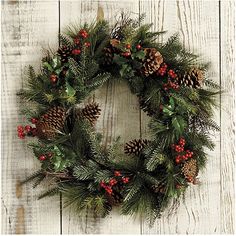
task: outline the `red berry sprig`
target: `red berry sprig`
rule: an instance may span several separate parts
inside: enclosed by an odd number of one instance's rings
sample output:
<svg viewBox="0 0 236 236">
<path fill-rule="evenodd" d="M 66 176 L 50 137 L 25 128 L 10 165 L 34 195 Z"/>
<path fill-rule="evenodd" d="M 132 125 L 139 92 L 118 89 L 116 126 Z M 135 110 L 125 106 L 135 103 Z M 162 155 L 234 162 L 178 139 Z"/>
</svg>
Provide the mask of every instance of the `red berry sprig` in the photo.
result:
<svg viewBox="0 0 236 236">
<path fill-rule="evenodd" d="M 114 176 L 118 176 L 116 177 L 120 176 L 121 176 L 121 175 L 120 171 L 114 171 Z"/>
<path fill-rule="evenodd" d="M 125 52 L 124 53 L 123 51 L 122 56 L 127 57 L 129 57 L 131 54 L 131 52 L 127 51 Z"/>
<path fill-rule="evenodd" d="M 113 193 L 113 187 L 119 183 L 119 182 L 123 184 L 125 184 L 129 183 L 130 178 L 128 177 L 122 176 L 121 172 L 119 171 L 114 171 L 114 177 L 113 177 L 106 183 L 105 181 L 101 181 L 100 183 L 100 187 L 104 189 L 106 192 L 107 193 L 110 195 Z"/>
<path fill-rule="evenodd" d="M 179 85 L 177 83 L 173 82 L 169 79 L 168 78 L 168 82 L 164 84 L 163 85 L 163 89 L 166 91 L 172 88 L 172 89 L 176 90 L 179 89 Z"/>
<path fill-rule="evenodd" d="M 168 71 L 168 76 L 169 74 L 170 78 L 175 79 L 177 76 L 178 75 L 174 72 L 175 71 L 171 69 Z"/>
<path fill-rule="evenodd" d="M 18 137 L 21 139 L 24 139 L 25 137 L 24 127 L 22 126 L 17 126 Z"/>
<path fill-rule="evenodd" d="M 73 55 L 77 55 L 81 54 L 81 50 L 79 49 L 73 49 L 72 52 Z"/>
<path fill-rule="evenodd" d="M 31 122 L 32 124 L 36 124 L 38 121 L 38 119 L 33 117 L 32 119 L 31 117 Z"/>
<path fill-rule="evenodd" d="M 88 34 L 86 30 L 85 29 L 81 29 L 79 32 L 79 36 L 81 36 L 83 38 L 87 38 L 88 36 Z"/>
<path fill-rule="evenodd" d="M 179 154 L 175 157 L 175 160 L 176 164 L 180 164 L 182 161 L 186 161 L 187 160 L 193 156 L 193 152 L 189 150 L 185 150 L 184 147 L 186 143 L 186 141 L 182 136 L 179 140 L 178 144 L 172 144 L 172 149 Z"/>
<path fill-rule="evenodd" d="M 157 74 L 163 76 L 166 74 L 167 68 L 167 66 L 164 62 L 159 69 L 158 68 Z"/>
</svg>

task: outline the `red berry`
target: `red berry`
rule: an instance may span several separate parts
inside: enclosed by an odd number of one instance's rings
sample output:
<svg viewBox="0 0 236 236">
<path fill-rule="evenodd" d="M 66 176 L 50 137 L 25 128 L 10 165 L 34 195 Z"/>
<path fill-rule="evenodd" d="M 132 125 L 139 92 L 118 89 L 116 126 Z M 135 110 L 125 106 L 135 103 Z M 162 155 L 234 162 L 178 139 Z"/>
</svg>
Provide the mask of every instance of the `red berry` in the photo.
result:
<svg viewBox="0 0 236 236">
<path fill-rule="evenodd" d="M 129 45 L 128 43 L 126 46 L 126 49 L 130 49 L 131 47 L 130 43 Z"/>
<path fill-rule="evenodd" d="M 120 171 L 114 171 L 114 175 L 118 177 L 118 176 L 122 176 L 121 175 Z"/>
<path fill-rule="evenodd" d="M 87 38 L 88 36 L 88 34 L 86 30 L 85 29 L 81 29 L 79 32 L 79 35 L 83 38 Z"/>
<path fill-rule="evenodd" d="M 40 162 L 41 161 L 42 161 L 46 160 L 46 156 L 42 155 L 39 157 Z"/>
<path fill-rule="evenodd" d="M 189 158 L 185 155 L 183 155 L 182 158 L 183 160 L 187 160 Z"/>
<path fill-rule="evenodd" d="M 123 177 L 122 179 L 123 183 L 128 183 L 129 181 L 129 177 Z"/>
<path fill-rule="evenodd" d="M 175 158 L 175 162 L 178 164 L 179 164 L 181 160 L 178 156 Z"/>
<path fill-rule="evenodd" d="M 179 145 L 175 145 L 175 150 L 176 152 L 180 152 L 180 146 Z"/>
<path fill-rule="evenodd" d="M 91 45 L 91 43 L 89 42 L 85 42 L 84 45 L 86 47 L 90 47 Z"/>
<path fill-rule="evenodd" d="M 117 180 L 115 179 L 111 179 L 109 182 L 110 185 L 112 186 L 117 184 Z"/>
<path fill-rule="evenodd" d="M 24 131 L 24 127 L 22 126 L 17 126 L 17 131 L 19 132 L 23 132 Z"/>
<path fill-rule="evenodd" d="M 105 189 L 108 194 L 112 194 L 113 191 L 111 187 L 110 186 L 106 186 Z"/>
<path fill-rule="evenodd" d="M 23 132 L 18 132 L 18 136 L 20 139 L 24 139 L 25 137 L 25 133 Z"/>
<path fill-rule="evenodd" d="M 132 54 L 129 52 L 124 52 L 122 55 L 126 57 L 128 57 Z"/>
<path fill-rule="evenodd" d="M 139 50 L 143 47 L 139 44 L 137 44 L 136 47 L 137 50 Z"/>
<path fill-rule="evenodd" d="M 32 127 L 30 125 L 26 125 L 25 127 L 25 131 L 28 133 L 31 132 Z"/>
<path fill-rule="evenodd" d="M 57 83 L 58 79 L 57 75 L 53 74 L 50 76 L 50 80 L 53 84 Z"/>
<path fill-rule="evenodd" d="M 38 119 L 36 118 L 31 118 L 31 122 L 32 124 L 36 124 L 38 121 Z"/>
<path fill-rule="evenodd" d="M 75 38 L 74 41 L 74 43 L 78 45 L 80 42 L 79 38 Z"/>
<path fill-rule="evenodd" d="M 78 55 L 82 52 L 81 51 L 80 49 L 74 49 L 73 51 L 72 49 L 72 54 L 77 55 Z"/>
</svg>

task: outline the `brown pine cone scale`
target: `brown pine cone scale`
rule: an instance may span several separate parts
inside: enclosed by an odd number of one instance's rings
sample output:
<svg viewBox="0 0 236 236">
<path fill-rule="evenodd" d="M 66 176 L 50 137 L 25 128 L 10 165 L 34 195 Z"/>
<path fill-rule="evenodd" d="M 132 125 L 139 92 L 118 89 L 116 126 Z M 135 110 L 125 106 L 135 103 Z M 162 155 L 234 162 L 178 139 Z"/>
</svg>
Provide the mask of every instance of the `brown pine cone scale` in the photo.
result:
<svg viewBox="0 0 236 236">
<path fill-rule="evenodd" d="M 64 124 L 66 117 L 66 110 L 62 107 L 57 106 L 50 109 L 43 115 L 41 117 L 37 123 L 36 126 L 37 132 L 37 136 L 40 138 L 45 139 L 49 139 L 54 138 L 57 132 L 58 131 L 62 130 L 63 126 L 64 128 Z"/>
<path fill-rule="evenodd" d="M 130 154 L 134 154 L 138 156 L 142 151 L 145 146 L 147 146 L 150 141 L 146 139 L 136 139 L 132 140 L 125 144 L 124 150 L 125 154 L 132 155 Z"/>
</svg>

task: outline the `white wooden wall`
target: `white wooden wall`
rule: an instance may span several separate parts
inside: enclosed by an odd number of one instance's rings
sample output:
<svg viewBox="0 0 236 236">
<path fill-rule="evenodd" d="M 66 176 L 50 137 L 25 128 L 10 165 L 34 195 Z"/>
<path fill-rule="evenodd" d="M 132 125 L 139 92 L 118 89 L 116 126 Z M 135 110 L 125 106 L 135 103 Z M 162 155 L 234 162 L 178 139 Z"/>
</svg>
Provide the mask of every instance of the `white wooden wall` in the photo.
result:
<svg viewBox="0 0 236 236">
<path fill-rule="evenodd" d="M 2 104 L 2 159 L 2 194 L 1 198 L 2 210 L 2 234 L 79 234 L 84 233 L 107 234 L 215 234 L 234 233 L 234 158 L 235 154 L 234 145 L 234 90 L 235 82 L 234 53 L 235 33 L 234 11 L 235 1 L 193 0 L 178 1 L 174 0 L 104 0 L 99 1 L 85 0 L 68 1 L 62 0 L 41 0 L 34 1 L 2 0 L 2 88 L 1 92 Z M 215 134 L 216 148 L 214 152 L 209 152 L 209 159 L 205 171 L 200 173 L 201 185 L 188 188 L 185 200 L 173 215 L 164 214 L 151 229 L 140 219 L 134 219 L 120 215 L 117 209 L 106 219 L 94 219 L 91 215 L 81 218 L 74 215 L 72 210 L 61 208 L 62 203 L 59 197 L 50 198 L 37 201 L 36 196 L 44 188 L 32 189 L 29 184 L 20 188 L 17 183 L 39 167 L 38 161 L 34 159 L 32 154 L 26 147 L 26 142 L 18 139 L 16 133 L 17 124 L 24 122 L 24 117 L 19 114 L 20 109 L 25 105 L 20 102 L 16 95 L 17 91 L 24 86 L 23 78 L 26 65 L 31 64 L 38 68 L 42 54 L 42 47 L 50 47 L 56 49 L 58 45 L 58 32 L 71 22 L 89 22 L 103 16 L 112 23 L 121 10 L 129 11 L 138 14 L 146 12 L 146 22 L 154 24 L 152 30 L 168 30 L 168 33 L 160 40 L 164 40 L 173 33 L 179 32 L 184 45 L 196 53 L 200 53 L 203 59 L 212 62 L 209 76 L 223 86 L 224 93 L 219 97 L 220 107 L 215 113 L 216 120 L 221 127 L 221 132 Z M 113 137 L 121 135 L 124 141 L 141 136 L 147 137 L 147 118 L 139 109 L 137 99 L 123 83 L 116 83 L 112 82 L 105 85 L 94 94 L 93 99 L 97 100 L 102 106 L 102 115 L 97 126 L 99 131 L 103 133 L 106 142 L 110 143 Z"/>
</svg>

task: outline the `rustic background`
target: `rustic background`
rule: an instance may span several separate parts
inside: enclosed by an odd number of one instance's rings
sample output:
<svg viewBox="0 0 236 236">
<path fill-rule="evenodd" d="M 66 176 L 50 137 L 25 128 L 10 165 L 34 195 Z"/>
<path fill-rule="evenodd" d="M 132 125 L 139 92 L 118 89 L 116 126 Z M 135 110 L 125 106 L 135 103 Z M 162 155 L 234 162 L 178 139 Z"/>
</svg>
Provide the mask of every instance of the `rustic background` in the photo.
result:
<svg viewBox="0 0 236 236">
<path fill-rule="evenodd" d="M 26 234 L 32 233 L 57 234 L 102 233 L 113 234 L 117 233 L 136 234 L 170 234 L 174 233 L 183 234 L 207 234 L 234 233 L 234 123 L 233 119 L 234 103 L 235 70 L 234 65 L 234 26 L 234 1 L 192 0 L 181 1 L 167 0 L 104 0 L 98 1 L 84 0 L 70 1 L 60 0 L 30 1 L 2 0 L 2 88 L 1 92 L 2 110 L 2 216 L 2 233 L 9 234 L 17 233 Z M 152 30 L 168 30 L 167 34 L 159 40 L 164 40 L 173 33 L 179 32 L 183 43 L 187 48 L 202 55 L 203 59 L 213 63 L 208 75 L 224 88 L 224 94 L 219 97 L 220 105 L 214 116 L 221 127 L 221 132 L 215 134 L 216 148 L 214 152 L 209 152 L 209 161 L 204 172 L 200 173 L 201 185 L 188 188 L 185 200 L 173 215 L 164 214 L 162 218 L 155 223 L 154 227 L 150 229 L 142 219 L 134 219 L 119 215 L 118 210 L 114 211 L 108 218 L 95 220 L 90 214 L 83 218 L 74 217 L 72 210 L 62 209 L 62 202 L 59 197 L 50 198 L 37 201 L 36 196 L 43 189 L 32 189 L 30 184 L 22 187 L 18 186 L 18 181 L 23 179 L 39 167 L 39 163 L 33 159 L 31 153 L 26 146 L 26 142 L 18 139 L 16 133 L 16 125 L 25 121 L 19 113 L 23 105 L 16 96 L 16 92 L 24 86 L 23 79 L 26 65 L 31 64 L 38 69 L 43 47 L 56 49 L 58 45 L 58 32 L 63 32 L 63 27 L 72 22 L 90 22 L 98 17 L 103 17 L 112 23 L 121 10 L 130 11 L 137 15 L 146 12 L 145 22 L 154 23 Z M 124 141 L 140 136 L 147 137 L 147 118 L 139 109 L 136 97 L 132 95 L 125 84 L 112 82 L 105 85 L 94 94 L 94 98 L 102 104 L 102 115 L 97 126 L 104 136 L 108 144 L 116 135 L 121 135 Z"/>
</svg>

